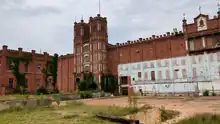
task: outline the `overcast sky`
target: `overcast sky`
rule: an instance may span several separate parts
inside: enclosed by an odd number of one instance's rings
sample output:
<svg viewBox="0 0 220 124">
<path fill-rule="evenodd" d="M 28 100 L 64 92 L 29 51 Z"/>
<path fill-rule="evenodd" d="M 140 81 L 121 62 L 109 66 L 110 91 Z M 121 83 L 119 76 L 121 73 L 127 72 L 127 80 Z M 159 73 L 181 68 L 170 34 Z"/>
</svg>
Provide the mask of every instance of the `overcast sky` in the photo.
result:
<svg viewBox="0 0 220 124">
<path fill-rule="evenodd" d="M 42 52 L 46 51 L 51 54 L 56 53 L 63 54 L 72 53 L 73 49 L 73 25 L 75 17 L 79 22 L 82 14 L 85 21 L 88 21 L 90 16 L 96 16 L 98 12 L 98 0 L 0 0 L 0 45 L 7 44 L 10 49 L 16 49 L 21 46 L 25 50 L 30 50 L 34 49 L 38 52 L 42 51 Z M 108 22 L 109 42 L 113 44 L 120 42 L 125 42 L 128 40 L 134 40 L 140 37 L 148 37 L 154 34 L 159 35 L 171 31 L 175 28 L 182 30 L 181 25 L 182 25 L 183 13 L 186 13 L 188 22 L 192 22 L 194 17 L 196 17 L 199 13 L 199 6 L 201 6 L 202 13 L 209 14 L 212 18 L 216 13 L 218 0 L 101 0 L 101 15 L 107 17 Z"/>
</svg>

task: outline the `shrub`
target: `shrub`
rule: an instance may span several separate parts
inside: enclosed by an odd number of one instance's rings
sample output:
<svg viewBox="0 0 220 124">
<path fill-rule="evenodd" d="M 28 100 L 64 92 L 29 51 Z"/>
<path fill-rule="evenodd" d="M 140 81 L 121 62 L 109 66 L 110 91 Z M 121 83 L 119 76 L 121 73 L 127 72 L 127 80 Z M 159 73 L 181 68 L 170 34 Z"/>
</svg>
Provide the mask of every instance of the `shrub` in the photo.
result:
<svg viewBox="0 0 220 124">
<path fill-rule="evenodd" d="M 78 88 L 80 91 L 84 91 L 88 89 L 87 82 L 85 81 L 81 81 L 78 86 Z"/>
<path fill-rule="evenodd" d="M 203 92 L 203 96 L 209 96 L 209 92 L 210 91 L 206 90 Z"/>
<path fill-rule="evenodd" d="M 216 93 L 212 92 L 212 96 L 216 96 Z"/>
<path fill-rule="evenodd" d="M 58 94 L 59 92 L 59 91 L 56 87 L 52 93 L 54 94 Z"/>
<path fill-rule="evenodd" d="M 46 88 L 42 87 L 38 89 L 36 93 L 37 95 L 44 94 L 49 94 Z"/>
<path fill-rule="evenodd" d="M 81 91 L 79 92 L 80 98 L 84 99 L 88 98 L 92 98 L 92 91 Z"/>
</svg>

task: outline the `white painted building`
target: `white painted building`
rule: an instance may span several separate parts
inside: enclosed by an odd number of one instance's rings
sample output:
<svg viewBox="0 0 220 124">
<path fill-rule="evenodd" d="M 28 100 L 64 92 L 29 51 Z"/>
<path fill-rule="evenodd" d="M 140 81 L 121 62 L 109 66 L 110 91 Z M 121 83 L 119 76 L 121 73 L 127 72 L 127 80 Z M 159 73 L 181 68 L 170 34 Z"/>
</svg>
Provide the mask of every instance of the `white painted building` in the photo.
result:
<svg viewBox="0 0 220 124">
<path fill-rule="evenodd" d="M 122 64 L 118 65 L 118 74 L 120 77 L 125 76 L 130 76 L 132 81 L 131 82 L 135 91 L 138 92 L 141 88 L 143 92 L 153 93 L 171 93 L 176 92 L 174 93 L 192 92 L 199 91 L 201 94 L 205 90 L 213 90 L 213 87 L 216 92 L 220 89 L 220 52 L 216 52 L 218 53 L 205 54 L 192 56 L 188 56 L 158 60 L 150 61 L 145 61 L 136 63 Z"/>
</svg>

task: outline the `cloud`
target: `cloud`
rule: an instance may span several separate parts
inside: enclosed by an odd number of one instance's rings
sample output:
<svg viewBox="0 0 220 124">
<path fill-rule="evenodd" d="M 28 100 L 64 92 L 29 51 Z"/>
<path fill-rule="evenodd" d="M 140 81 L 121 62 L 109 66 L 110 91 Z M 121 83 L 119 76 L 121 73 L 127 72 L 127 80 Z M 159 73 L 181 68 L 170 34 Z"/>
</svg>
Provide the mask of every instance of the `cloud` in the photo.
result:
<svg viewBox="0 0 220 124">
<path fill-rule="evenodd" d="M 0 44 L 7 44 L 9 48 L 16 49 L 21 46 L 26 50 L 30 50 L 34 49 L 38 51 L 46 51 L 52 54 L 55 53 L 64 54 L 73 52 L 73 26 L 75 15 L 78 22 L 83 14 L 84 21 L 88 21 L 90 16 L 95 16 L 98 12 L 98 0 L 25 0 L 0 0 Z M 193 22 L 193 18 L 199 14 L 198 8 L 202 5 L 202 12 L 211 16 L 215 15 L 217 10 L 217 0 L 214 2 L 209 2 L 206 0 L 186 0 L 182 1 L 172 0 L 130 0 L 101 0 L 101 15 L 107 17 L 108 22 L 109 42 L 113 44 L 120 42 L 125 42 L 128 40 L 134 40 L 143 37 L 148 37 L 154 34 L 158 35 L 171 31 L 175 28 L 182 30 L 182 23 L 183 13 L 186 13 L 187 17 L 189 23 Z"/>
</svg>

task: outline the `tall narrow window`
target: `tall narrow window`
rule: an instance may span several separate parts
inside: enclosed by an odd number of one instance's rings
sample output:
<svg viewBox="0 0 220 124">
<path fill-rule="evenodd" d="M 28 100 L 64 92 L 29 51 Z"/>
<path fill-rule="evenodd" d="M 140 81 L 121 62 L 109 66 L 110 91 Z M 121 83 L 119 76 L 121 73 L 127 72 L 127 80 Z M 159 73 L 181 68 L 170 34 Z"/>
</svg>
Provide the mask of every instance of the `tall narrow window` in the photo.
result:
<svg viewBox="0 0 220 124">
<path fill-rule="evenodd" d="M 80 35 L 83 36 L 84 34 L 84 29 L 82 27 L 80 30 Z"/>
<path fill-rule="evenodd" d="M 170 71 L 168 70 L 166 70 L 166 79 L 169 80 L 170 80 Z"/>
<path fill-rule="evenodd" d="M 178 65 L 177 60 L 173 60 L 173 66 L 177 66 Z"/>
<path fill-rule="evenodd" d="M 197 79 L 197 72 L 196 68 L 193 68 L 193 79 Z"/>
<path fill-rule="evenodd" d="M 81 49 L 80 46 L 77 46 L 76 49 L 76 53 L 81 53 Z"/>
<path fill-rule="evenodd" d="M 157 63 L 158 68 L 162 67 L 161 66 L 161 61 L 159 59 Z"/>
<path fill-rule="evenodd" d="M 138 78 L 141 78 L 141 72 L 138 72 Z"/>
<path fill-rule="evenodd" d="M 151 62 L 151 68 L 154 68 L 154 64 L 155 63 Z"/>
<path fill-rule="evenodd" d="M 89 62 L 89 57 L 90 56 L 86 55 L 84 57 L 84 62 Z"/>
<path fill-rule="evenodd" d="M 190 42 L 190 50 L 194 50 L 194 41 L 192 40 L 188 41 Z"/>
<path fill-rule="evenodd" d="M 196 57 L 194 56 L 192 57 L 193 61 L 193 64 L 197 64 L 196 59 Z"/>
<path fill-rule="evenodd" d="M 165 62 L 165 67 L 168 67 L 169 65 L 169 61 L 167 59 Z"/>
<path fill-rule="evenodd" d="M 101 25 L 98 21 L 97 26 L 97 30 L 100 31 L 101 31 Z"/>
<path fill-rule="evenodd" d="M 87 44 L 85 45 L 84 46 L 84 50 L 83 48 L 84 52 L 89 52 L 89 45 Z"/>
<path fill-rule="evenodd" d="M 9 78 L 9 88 L 13 88 L 13 78 Z"/>
<path fill-rule="evenodd" d="M 97 43 L 93 43 L 93 49 L 94 51 L 97 50 L 98 44 Z"/>
<path fill-rule="evenodd" d="M 209 57 L 210 62 L 213 62 L 214 60 L 213 54 L 210 54 Z"/>
<path fill-rule="evenodd" d="M 162 80 L 162 71 L 159 71 L 158 74 L 158 79 L 161 80 Z"/>
<path fill-rule="evenodd" d="M 84 72 L 89 72 L 90 71 L 90 67 L 87 65 L 85 66 L 84 67 Z"/>
<path fill-rule="evenodd" d="M 178 79 L 178 71 L 175 71 L 174 69 L 174 79 Z"/>
<path fill-rule="evenodd" d="M 28 72 L 28 63 L 26 63 L 25 66 L 25 72 Z"/>
<path fill-rule="evenodd" d="M 103 71 L 106 71 L 107 67 L 106 69 L 106 64 L 103 64 Z"/>
<path fill-rule="evenodd" d="M 155 72 L 153 71 L 151 71 L 151 80 L 153 80 L 154 82 L 155 78 Z"/>
<path fill-rule="evenodd" d="M 41 72 L 41 65 L 39 63 L 37 66 L 37 71 L 40 72 Z"/>
<path fill-rule="evenodd" d="M 187 73 L 186 69 L 183 69 L 182 71 L 182 75 L 183 79 L 186 79 L 187 77 Z"/>
<path fill-rule="evenodd" d="M 181 65 L 186 65 L 186 63 L 185 59 L 182 59 L 181 61 Z"/>
<path fill-rule="evenodd" d="M 9 63 L 9 70 L 12 70 L 14 66 L 15 65 L 13 61 L 10 60 Z"/>
<path fill-rule="evenodd" d="M 147 80 L 148 80 L 148 72 L 145 72 L 144 79 Z"/>
<path fill-rule="evenodd" d="M 28 79 L 26 77 L 25 82 L 25 88 L 28 88 Z"/>
</svg>

